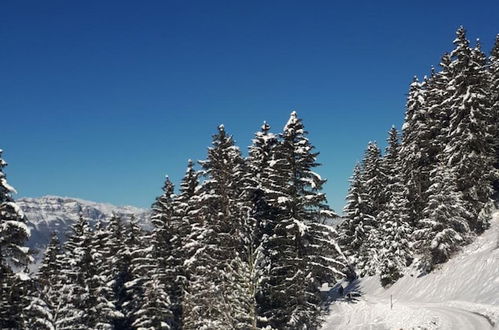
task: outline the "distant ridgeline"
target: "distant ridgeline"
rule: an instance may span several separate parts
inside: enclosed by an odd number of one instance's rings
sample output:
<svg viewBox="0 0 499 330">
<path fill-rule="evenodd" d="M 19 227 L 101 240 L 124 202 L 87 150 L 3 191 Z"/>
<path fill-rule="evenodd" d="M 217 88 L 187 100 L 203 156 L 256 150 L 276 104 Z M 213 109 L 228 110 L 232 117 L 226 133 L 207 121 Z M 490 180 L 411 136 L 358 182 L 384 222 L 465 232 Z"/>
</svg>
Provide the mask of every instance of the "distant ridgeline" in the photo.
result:
<svg viewBox="0 0 499 330">
<path fill-rule="evenodd" d="M 52 233 L 56 233 L 59 239 L 62 243 L 66 241 L 67 236 L 71 233 L 71 228 L 78 220 L 81 213 L 85 219 L 87 219 L 91 227 L 97 227 L 99 222 L 107 223 L 113 215 L 118 216 L 127 222 L 133 217 L 135 221 L 145 229 L 150 228 L 149 221 L 150 215 L 150 211 L 130 206 L 125 206 L 121 207 L 108 204 L 91 202 L 75 198 L 62 197 L 56 196 L 45 196 L 38 198 L 21 198 L 16 200 L 16 204 L 21 208 L 27 220 L 27 224 L 30 231 L 30 237 L 27 243 L 28 247 L 43 253 L 50 240 Z"/>
<path fill-rule="evenodd" d="M 321 326 L 322 302 L 320 286 L 325 283 L 333 284 L 346 277 L 380 274 L 382 285 L 389 285 L 402 276 L 405 268 L 414 262 L 425 272 L 444 262 L 462 246 L 487 229 L 492 207 L 493 184 L 498 180 L 499 37 L 489 59 L 478 46 L 470 47 L 462 28 L 457 31 L 454 51 L 443 56 L 440 71 L 434 71 L 421 82 L 415 80 L 410 87 L 401 141 L 395 128 L 390 129 L 387 149 L 383 156 L 375 143 L 369 143 L 363 162 L 355 167 L 345 209 L 345 217 L 338 226 L 330 226 L 338 218 L 329 207 L 321 190 L 325 180 L 313 171 L 318 153 L 309 141 L 301 119 L 293 112 L 281 133 L 273 134 L 266 122 L 256 134 L 245 158 L 223 125 L 219 126 L 205 160 L 199 162 L 200 170 L 190 161 L 177 193 L 167 177 L 161 196 L 154 202 L 150 217 L 151 228 L 142 228 L 136 220 L 124 221 L 129 213 L 109 212 L 91 225 L 90 213 L 75 211 L 75 201 L 56 203 L 58 212 L 71 212 L 71 224 L 67 240 L 62 245 L 57 235 L 52 236 L 37 274 L 14 273 L 13 266 L 24 268 L 33 260 L 26 245 L 29 234 L 28 222 L 21 209 L 12 199 L 13 188 L 8 185 L 3 170 L 6 163 L 0 160 L 0 328 L 34 329 L 317 329 Z M 35 231 L 46 218 L 38 216 L 31 200 L 22 200 Z"/>
</svg>

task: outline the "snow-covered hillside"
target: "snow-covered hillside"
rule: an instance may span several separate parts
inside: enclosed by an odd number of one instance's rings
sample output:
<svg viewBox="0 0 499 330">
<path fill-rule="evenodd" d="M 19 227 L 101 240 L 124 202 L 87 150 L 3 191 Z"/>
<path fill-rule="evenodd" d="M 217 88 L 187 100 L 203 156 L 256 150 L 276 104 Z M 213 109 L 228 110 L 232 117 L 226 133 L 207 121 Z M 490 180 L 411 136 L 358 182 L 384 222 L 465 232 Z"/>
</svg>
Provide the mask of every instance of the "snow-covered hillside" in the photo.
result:
<svg viewBox="0 0 499 330">
<path fill-rule="evenodd" d="M 148 211 L 143 209 L 130 206 L 116 206 L 109 204 L 92 202 L 74 198 L 51 196 L 46 196 L 38 198 L 21 198 L 16 201 L 26 215 L 31 232 L 31 236 L 27 246 L 43 250 L 48 243 L 51 233 L 55 231 L 63 242 L 65 239 L 65 235 L 69 230 L 70 226 L 78 219 L 80 209 L 84 217 L 88 219 L 91 225 L 94 225 L 97 221 L 109 219 L 113 214 L 120 215 L 127 219 L 133 214 L 138 222 L 145 225 L 148 220 Z"/>
<path fill-rule="evenodd" d="M 499 212 L 496 212 L 490 229 L 445 264 L 428 275 L 418 277 L 416 271 L 407 274 L 387 290 L 380 286 L 378 277 L 365 278 L 351 285 L 362 292 L 362 296 L 354 301 L 338 300 L 331 305 L 330 312 L 323 329 L 466 329 L 499 329 Z M 391 296 L 393 301 L 393 308 L 389 307 Z"/>
</svg>

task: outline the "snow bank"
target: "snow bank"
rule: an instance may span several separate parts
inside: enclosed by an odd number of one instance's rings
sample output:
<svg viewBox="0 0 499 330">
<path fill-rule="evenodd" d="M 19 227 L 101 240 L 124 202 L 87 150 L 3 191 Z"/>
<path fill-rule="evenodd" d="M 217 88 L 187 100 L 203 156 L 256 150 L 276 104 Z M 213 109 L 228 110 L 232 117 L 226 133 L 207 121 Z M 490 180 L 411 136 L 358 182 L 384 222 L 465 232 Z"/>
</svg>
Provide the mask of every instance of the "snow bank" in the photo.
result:
<svg viewBox="0 0 499 330">
<path fill-rule="evenodd" d="M 361 279 L 358 285 L 363 295 L 357 302 L 337 301 L 332 304 L 323 329 L 444 329 L 499 329 L 499 212 L 496 212 L 491 223 L 491 228 L 447 262 L 426 276 L 418 276 L 417 270 L 409 270 L 407 274 L 388 289 L 381 287 L 378 276 Z M 394 301 L 391 308 L 390 298 Z"/>
</svg>

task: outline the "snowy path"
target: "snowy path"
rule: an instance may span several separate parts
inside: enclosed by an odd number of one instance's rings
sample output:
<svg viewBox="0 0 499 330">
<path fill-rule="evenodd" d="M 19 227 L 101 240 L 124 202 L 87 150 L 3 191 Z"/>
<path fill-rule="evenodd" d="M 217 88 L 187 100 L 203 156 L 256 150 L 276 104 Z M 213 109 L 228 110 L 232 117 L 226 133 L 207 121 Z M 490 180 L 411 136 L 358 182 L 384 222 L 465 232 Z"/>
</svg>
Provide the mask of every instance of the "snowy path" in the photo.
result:
<svg viewBox="0 0 499 330">
<path fill-rule="evenodd" d="M 496 212 L 491 223 L 491 228 L 447 262 L 426 276 L 418 276 L 418 272 L 409 270 L 404 277 L 388 289 L 382 288 L 377 277 L 366 277 L 355 283 L 351 283 L 348 290 L 359 291 L 364 294 L 355 303 L 337 299 L 330 307 L 330 311 L 322 330 L 337 329 L 450 329 L 454 330 L 499 329 L 499 211 Z M 390 308 L 390 296 L 393 296 L 393 309 Z"/>
<path fill-rule="evenodd" d="M 331 314 L 326 323 L 331 325 L 323 328 L 324 330 L 331 329 L 372 329 L 372 330 L 383 329 L 457 329 L 470 330 L 493 329 L 491 321 L 486 317 L 475 312 L 452 306 L 441 303 L 422 303 L 394 301 L 393 309 L 390 309 L 390 301 L 372 296 L 365 296 L 356 302 L 339 302 L 334 304 L 331 308 Z"/>
</svg>

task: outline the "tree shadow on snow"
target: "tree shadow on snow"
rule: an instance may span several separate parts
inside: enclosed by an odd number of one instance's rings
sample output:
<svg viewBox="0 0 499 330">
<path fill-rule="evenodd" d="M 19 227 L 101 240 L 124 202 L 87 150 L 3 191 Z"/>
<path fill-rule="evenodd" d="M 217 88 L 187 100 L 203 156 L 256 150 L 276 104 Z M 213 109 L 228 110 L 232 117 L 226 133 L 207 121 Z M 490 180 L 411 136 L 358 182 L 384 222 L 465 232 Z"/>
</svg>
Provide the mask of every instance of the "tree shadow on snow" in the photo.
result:
<svg viewBox="0 0 499 330">
<path fill-rule="evenodd" d="M 323 291 L 323 306 L 325 311 L 328 311 L 330 307 L 333 303 L 338 302 L 357 303 L 360 299 L 363 294 L 360 285 L 360 281 L 356 278 L 349 282 L 344 286 L 345 283 L 339 283 L 334 286 L 328 291 Z"/>
</svg>

